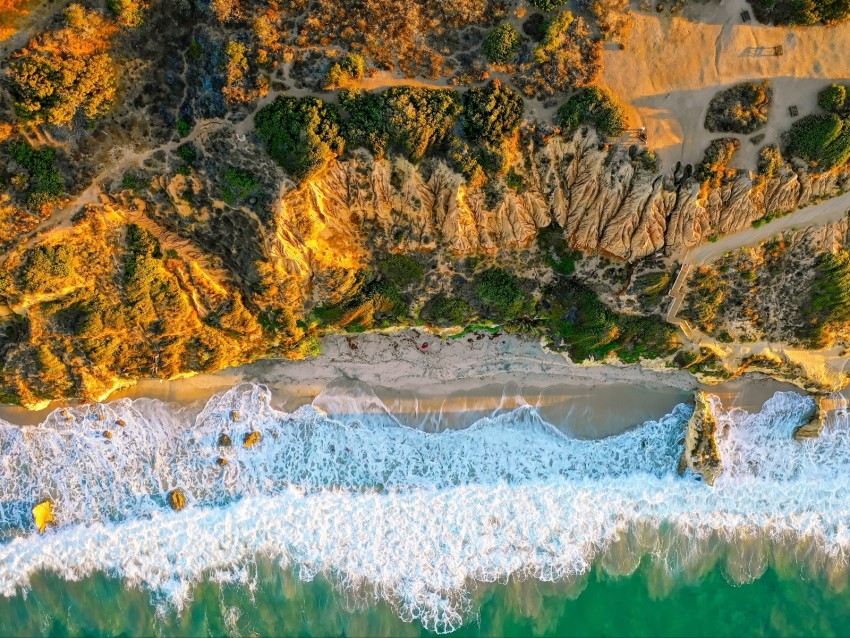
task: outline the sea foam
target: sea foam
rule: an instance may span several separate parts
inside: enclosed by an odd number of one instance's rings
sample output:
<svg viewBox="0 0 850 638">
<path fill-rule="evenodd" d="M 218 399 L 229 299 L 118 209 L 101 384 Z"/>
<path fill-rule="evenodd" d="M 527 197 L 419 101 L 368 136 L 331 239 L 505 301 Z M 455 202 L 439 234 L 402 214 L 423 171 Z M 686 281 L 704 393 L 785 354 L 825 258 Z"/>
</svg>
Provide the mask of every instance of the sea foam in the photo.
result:
<svg viewBox="0 0 850 638">
<path fill-rule="evenodd" d="M 390 602 L 404 619 L 417 619 L 438 632 L 454 629 L 473 613 L 471 593 L 476 583 L 522 578 L 556 581 L 580 578 L 596 563 L 611 574 L 630 574 L 645 557 L 665 573 L 693 579 L 720 561 L 733 583 L 759 578 L 769 564 L 835 572 L 836 583 L 846 576 L 850 477 L 850 424 L 843 410 L 831 415 L 821 438 L 799 444 L 791 435 L 812 411 L 813 401 L 793 393 L 778 393 L 756 414 L 716 407 L 724 472 L 713 487 L 676 473 L 684 430 L 692 409 L 681 404 L 665 417 L 600 441 L 576 440 L 553 428 L 530 406 L 500 412 L 465 429 L 428 433 L 402 426 L 372 398 L 361 416 L 348 404 L 345 419 L 308 405 L 288 414 L 273 409 L 267 388 L 243 384 L 210 400 L 197 416 L 154 401 L 121 401 L 54 412 L 39 428 L 0 424 L 0 521 L 8 539 L 0 545 L 0 593 L 13 596 L 37 571 L 52 570 L 71 580 L 101 570 L 150 589 L 159 601 L 182 607 L 199 578 L 246 580 L 246 567 L 258 556 L 270 558 L 307 580 L 322 572 L 348 592 L 364 592 Z M 29 508 L 35 500 L 53 498 L 58 527 L 41 536 L 31 531 Z M 175 514 L 164 503 L 164 495 L 175 486 L 184 490 L 190 506 Z M 243 449 L 242 437 L 253 430 L 263 435 L 259 445 Z M 218 447 L 221 433 L 231 436 L 233 447 Z"/>
</svg>

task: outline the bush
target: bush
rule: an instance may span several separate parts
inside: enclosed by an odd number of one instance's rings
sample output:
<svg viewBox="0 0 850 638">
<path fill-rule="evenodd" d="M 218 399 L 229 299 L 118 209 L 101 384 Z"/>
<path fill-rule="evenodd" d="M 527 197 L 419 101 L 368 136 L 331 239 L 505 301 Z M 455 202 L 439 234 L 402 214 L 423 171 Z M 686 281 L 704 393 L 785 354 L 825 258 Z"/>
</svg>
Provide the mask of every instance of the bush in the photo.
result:
<svg viewBox="0 0 850 638">
<path fill-rule="evenodd" d="M 340 103 L 347 117 L 342 126 L 346 141 L 352 147 L 363 146 L 370 149 L 376 156 L 381 157 L 391 148 L 403 154 L 412 161 L 417 162 L 433 149 L 447 144 L 451 139 L 451 133 L 461 109 L 461 99 L 455 91 L 404 86 L 396 86 L 382 93 L 367 93 L 362 91 L 350 90 L 340 92 Z"/>
<path fill-rule="evenodd" d="M 230 204 L 245 198 L 259 187 L 260 183 L 259 179 L 252 173 L 243 169 L 232 167 L 225 172 L 224 177 L 223 197 L 224 201 Z"/>
<path fill-rule="evenodd" d="M 591 357 L 600 360 L 613 353 L 626 363 L 637 362 L 641 357 L 654 358 L 672 354 L 678 345 L 675 327 L 653 317 L 644 317 L 619 313 L 609 308 L 590 290 L 573 280 L 563 280 L 544 291 L 544 298 L 550 305 L 546 326 L 547 332 L 555 347 L 565 347 L 574 361 L 583 361 Z"/>
<path fill-rule="evenodd" d="M 527 299 L 524 293 L 519 287 L 519 283 L 515 276 L 500 268 L 491 268 L 478 275 L 475 281 L 475 293 L 476 297 L 491 318 L 498 321 L 508 321 L 518 318 L 526 309 Z"/>
<path fill-rule="evenodd" d="M 513 26 L 508 23 L 502 23 L 491 30 L 487 35 L 483 43 L 483 51 L 486 58 L 493 64 L 506 64 L 515 56 L 519 48 L 521 41 L 521 37 L 519 33 Z"/>
<path fill-rule="evenodd" d="M 73 272 L 73 254 L 67 246 L 40 246 L 27 250 L 24 260 L 24 265 L 20 272 L 19 283 L 22 290 L 27 293 L 44 292 L 49 292 L 60 289 L 64 286 Z"/>
<path fill-rule="evenodd" d="M 793 156 L 807 161 L 817 167 L 825 170 L 838 165 L 844 164 L 850 157 L 850 131 L 843 120 L 835 114 L 810 115 L 794 122 L 788 136 L 788 152 Z"/>
<path fill-rule="evenodd" d="M 512 134 L 520 124 L 524 108 L 524 102 L 521 96 L 509 87 L 497 80 L 493 80 L 486 87 L 470 89 L 463 97 L 463 106 L 462 125 L 464 133 L 470 142 L 496 146 L 500 144 L 505 137 Z"/>
<path fill-rule="evenodd" d="M 265 143 L 268 154 L 297 182 L 303 182 L 319 173 L 344 150 L 344 140 L 340 133 L 339 117 L 335 108 L 314 97 L 295 98 L 287 96 L 278 96 L 273 103 L 262 108 L 255 117 L 255 126 L 258 134 Z"/>
<path fill-rule="evenodd" d="M 820 107 L 827 111 L 834 113 L 840 113 L 845 110 L 847 97 L 847 88 L 843 85 L 831 84 L 819 92 L 818 97 L 818 103 Z"/>
<path fill-rule="evenodd" d="M 712 141 L 705 152 L 703 160 L 696 168 L 694 172 L 696 179 L 702 182 L 707 181 L 716 186 L 724 175 L 727 166 L 733 155 L 740 147 L 740 140 L 733 138 L 720 138 Z"/>
<path fill-rule="evenodd" d="M 421 318 L 427 322 L 439 325 L 462 326 L 466 326 L 474 316 L 474 308 L 464 299 L 443 294 L 438 294 L 426 303 L 420 314 Z"/>
<path fill-rule="evenodd" d="M 770 145 L 763 147 L 760 151 L 757 172 L 769 179 L 773 177 L 784 163 L 779 147 L 775 145 Z"/>
<path fill-rule="evenodd" d="M 599 75 L 602 69 L 602 47 L 601 40 L 595 36 L 587 21 L 580 17 L 576 19 L 570 11 L 563 11 L 556 14 L 547 22 L 543 39 L 534 50 L 534 64 L 528 67 L 528 75 L 521 78 L 524 93 L 531 95 L 535 93 L 546 95 L 552 95 L 556 92 L 590 85 Z"/>
<path fill-rule="evenodd" d="M 592 124 L 600 133 L 612 137 L 617 137 L 623 134 L 627 126 L 627 121 L 624 108 L 615 95 L 607 90 L 596 87 L 588 87 L 575 94 L 563 105 L 558 110 L 556 116 L 556 123 L 570 132 L 577 130 L 582 124 Z"/>
<path fill-rule="evenodd" d="M 30 208 L 38 208 L 55 200 L 64 192 L 64 183 L 54 165 L 55 161 L 55 151 L 51 148 L 34 149 L 29 143 L 23 141 L 11 142 L 8 148 L 10 156 L 28 172 L 28 178 L 26 191 Z"/>
<path fill-rule="evenodd" d="M 148 7 L 147 3 L 137 0 L 107 0 L 107 6 L 116 14 L 118 23 L 131 29 L 142 25 L 144 18 L 144 14 Z"/>
<path fill-rule="evenodd" d="M 758 83 L 743 83 L 718 92 L 710 102 L 705 121 L 705 128 L 712 132 L 716 132 L 750 134 L 766 124 L 772 100 L 772 91 L 769 81 Z"/>
<path fill-rule="evenodd" d="M 382 259 L 378 264 L 378 270 L 385 278 L 400 289 L 403 289 L 415 283 L 421 282 L 425 273 L 424 268 L 414 259 L 406 255 L 399 254 L 395 254 Z"/>
<path fill-rule="evenodd" d="M 815 277 L 812 284 L 812 311 L 814 316 L 811 323 L 812 331 L 812 338 L 818 348 L 828 345 L 825 341 L 826 329 L 835 323 L 845 323 L 850 320 L 850 253 L 846 250 L 840 250 L 834 254 L 827 253 L 821 256 L 816 264 Z"/>
<path fill-rule="evenodd" d="M 530 0 L 532 5 L 541 10 L 546 12 L 551 11 L 562 5 L 566 3 L 566 0 Z"/>
<path fill-rule="evenodd" d="M 359 54 L 348 53 L 339 61 L 332 64 L 327 72 L 324 83 L 325 88 L 340 86 L 353 81 L 362 79 L 365 71 L 365 59 Z"/>
</svg>

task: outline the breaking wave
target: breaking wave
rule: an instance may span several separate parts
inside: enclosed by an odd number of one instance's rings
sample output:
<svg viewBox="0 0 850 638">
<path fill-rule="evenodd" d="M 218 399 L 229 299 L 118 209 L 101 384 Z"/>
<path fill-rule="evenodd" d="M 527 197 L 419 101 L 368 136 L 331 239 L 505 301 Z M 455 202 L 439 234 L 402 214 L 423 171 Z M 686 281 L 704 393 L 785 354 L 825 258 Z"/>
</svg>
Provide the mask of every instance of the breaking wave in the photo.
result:
<svg viewBox="0 0 850 638">
<path fill-rule="evenodd" d="M 666 574 L 693 580 L 720 562 L 729 580 L 740 584 L 760 577 L 770 564 L 828 573 L 837 584 L 845 580 L 850 539 L 850 421 L 843 409 L 831 414 L 821 437 L 800 444 L 791 435 L 811 414 L 815 403 L 794 393 L 778 393 L 756 414 L 716 407 L 724 471 L 713 487 L 677 472 L 685 426 L 693 408 L 682 404 L 664 417 L 599 441 L 578 440 L 549 424 L 530 405 L 501 410 L 463 429 L 428 433 L 401 425 L 376 397 L 364 394 L 334 415 L 338 402 L 325 399 L 290 413 L 274 410 L 268 389 L 246 383 L 210 400 L 198 414 L 150 400 L 123 401 L 54 411 L 38 428 L 0 424 L 0 593 L 10 597 L 44 569 L 75 580 L 99 570 L 149 588 L 159 602 L 182 607 L 200 578 L 250 583 L 250 563 L 261 555 L 309 580 L 321 572 L 342 589 L 390 601 L 403 619 L 419 619 L 427 628 L 449 632 L 472 614 L 474 583 L 533 578 L 547 581 L 578 580 L 596 564 L 611 574 L 630 574 L 646 559 Z M 33 531 L 30 509 L 36 501 L 52 498 L 58 526 L 41 536 Z M 165 504 L 165 494 L 179 486 L 190 506 L 175 514 Z M 259 433 L 262 441 L 246 449 L 241 442 L 251 432 Z M 222 433 L 231 437 L 231 447 L 220 446 Z"/>
</svg>

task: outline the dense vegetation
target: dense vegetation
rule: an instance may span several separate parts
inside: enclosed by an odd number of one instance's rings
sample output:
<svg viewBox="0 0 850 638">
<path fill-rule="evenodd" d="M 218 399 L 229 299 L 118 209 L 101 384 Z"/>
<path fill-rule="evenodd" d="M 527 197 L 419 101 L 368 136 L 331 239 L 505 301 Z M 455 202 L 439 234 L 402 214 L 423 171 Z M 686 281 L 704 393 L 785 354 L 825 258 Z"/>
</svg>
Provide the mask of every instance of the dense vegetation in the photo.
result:
<svg viewBox="0 0 850 638">
<path fill-rule="evenodd" d="M 627 126 L 627 120 L 624 107 L 612 92 L 598 87 L 589 87 L 579 91 L 557 110 L 556 123 L 569 132 L 575 131 L 583 124 L 591 124 L 602 134 L 612 137 L 617 137 L 623 134 Z"/>
<path fill-rule="evenodd" d="M 760 22 L 772 23 L 786 25 L 814 25 L 820 23 L 833 24 L 847 19 L 850 14 L 850 0 L 755 0 L 752 4 L 756 16 Z"/>
<path fill-rule="evenodd" d="M 845 120 L 833 113 L 826 114 L 810 115 L 794 122 L 788 136 L 788 151 L 790 155 L 807 161 L 813 166 L 819 169 L 824 170 L 846 163 L 850 156 L 850 129 Z"/>
<path fill-rule="evenodd" d="M 812 287 L 812 314 L 811 321 L 812 339 L 816 347 L 828 345 L 828 332 L 837 325 L 850 321 L 850 251 L 840 250 L 835 253 L 827 253 L 821 256 L 816 265 L 816 272 Z"/>
<path fill-rule="evenodd" d="M 111 37 L 115 34 L 115 26 L 96 11 L 86 9 L 78 4 L 70 4 L 65 12 L 66 27 L 42 34 L 8 66 L 8 81 L 18 114 L 22 118 L 49 122 L 56 125 L 68 125 L 78 112 L 91 119 L 103 114 L 112 106 L 117 87 L 114 61 L 108 51 Z"/>
<path fill-rule="evenodd" d="M 718 92 L 712 99 L 709 105 L 705 121 L 705 128 L 713 132 L 751 134 L 766 124 L 772 100 L 772 90 L 768 80 L 758 83 L 742 83 Z"/>
<path fill-rule="evenodd" d="M 295 98 L 280 95 L 275 101 L 258 112 L 255 119 L 255 126 L 270 156 L 283 167 L 296 182 L 301 182 L 315 175 L 325 168 L 328 163 L 344 150 L 344 140 L 340 131 L 339 118 L 335 108 L 314 97 Z"/>
<path fill-rule="evenodd" d="M 63 193 L 65 187 L 61 177 L 55 167 L 55 151 L 51 148 L 34 149 L 27 141 L 17 141 L 9 143 L 9 155 L 27 172 L 25 184 L 21 186 L 27 197 L 27 203 L 30 208 L 36 209 L 51 203 Z"/>
</svg>

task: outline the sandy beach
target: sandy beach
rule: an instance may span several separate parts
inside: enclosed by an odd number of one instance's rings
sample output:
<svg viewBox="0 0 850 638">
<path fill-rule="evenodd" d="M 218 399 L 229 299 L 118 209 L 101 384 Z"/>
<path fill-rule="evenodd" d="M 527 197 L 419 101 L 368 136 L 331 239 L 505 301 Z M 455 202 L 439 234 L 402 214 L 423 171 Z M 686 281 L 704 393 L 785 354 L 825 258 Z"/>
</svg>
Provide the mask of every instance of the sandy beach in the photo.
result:
<svg viewBox="0 0 850 638">
<path fill-rule="evenodd" d="M 404 424 L 429 431 L 466 426 L 501 409 L 511 409 L 525 404 L 536 407 L 546 420 L 574 436 L 591 439 L 607 436 L 669 413 L 676 404 L 691 401 L 692 391 L 700 385 L 688 372 L 632 366 L 574 364 L 560 354 L 545 351 L 538 342 L 513 335 L 480 332 L 455 339 L 441 338 L 412 329 L 399 332 L 325 336 L 321 356 L 301 361 L 265 360 L 218 373 L 168 381 L 146 380 L 116 393 L 108 400 L 150 398 L 197 410 L 208 398 L 243 382 L 262 383 L 272 390 L 275 407 L 288 411 L 311 403 L 331 414 L 355 416 L 362 413 L 388 412 Z M 750 376 L 709 389 L 722 398 L 725 406 L 756 410 L 778 390 L 795 390 L 793 386 L 758 376 Z M 39 412 L 8 406 L 0 406 L 0 418 L 16 424 L 39 424 L 59 403 Z"/>
</svg>

